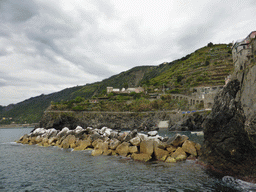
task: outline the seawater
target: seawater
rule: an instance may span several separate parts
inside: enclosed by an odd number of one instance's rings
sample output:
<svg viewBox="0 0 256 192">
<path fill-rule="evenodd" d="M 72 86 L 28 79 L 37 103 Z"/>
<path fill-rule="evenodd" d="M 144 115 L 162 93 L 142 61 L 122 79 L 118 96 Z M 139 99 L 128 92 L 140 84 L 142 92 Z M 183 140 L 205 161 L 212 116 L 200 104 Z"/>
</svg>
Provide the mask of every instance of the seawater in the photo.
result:
<svg viewBox="0 0 256 192">
<path fill-rule="evenodd" d="M 208 191 L 256 191 L 256 184 L 249 183 L 227 176 L 220 175 L 207 171 L 200 165 L 191 160 L 176 163 L 150 162 L 139 162 L 126 158 L 111 156 L 102 156 L 94 157 L 90 155 L 91 151 L 79 151 L 65 150 L 55 147 L 44 147 L 24 145 L 13 142 L 18 139 L 23 135 L 28 133 L 33 129 L 29 128 L 12 129 L 0 129 L 0 192 L 12 191 L 16 192 L 23 191 L 43 192 L 54 191 L 123 191 L 171 191 L 175 192 Z M 201 143 L 203 140 L 203 136 L 191 135 L 189 131 L 181 133 L 188 135 L 191 140 Z M 160 130 L 159 134 L 163 136 L 171 136 L 176 134 L 167 130 Z"/>
</svg>

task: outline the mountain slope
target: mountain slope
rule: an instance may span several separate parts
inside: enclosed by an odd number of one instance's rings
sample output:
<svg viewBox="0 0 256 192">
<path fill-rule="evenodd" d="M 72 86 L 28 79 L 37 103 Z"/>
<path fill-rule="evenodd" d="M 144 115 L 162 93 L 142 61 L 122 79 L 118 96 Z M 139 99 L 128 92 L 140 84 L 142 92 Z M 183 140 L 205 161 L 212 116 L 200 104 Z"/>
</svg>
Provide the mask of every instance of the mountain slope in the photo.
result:
<svg viewBox="0 0 256 192">
<path fill-rule="evenodd" d="M 64 99 L 64 101 L 74 99 L 79 96 L 83 97 L 86 99 L 90 98 L 94 95 L 99 95 L 106 91 L 106 87 L 110 86 L 116 88 L 121 88 L 127 85 L 130 87 L 144 86 L 147 90 L 152 92 L 157 88 L 161 89 L 164 86 L 170 90 L 170 91 L 175 90 L 182 93 L 186 93 L 189 88 L 197 86 L 219 85 L 223 85 L 225 77 L 230 74 L 233 68 L 231 49 L 231 45 L 221 44 L 219 45 L 213 45 L 204 47 L 182 58 L 169 63 L 161 64 L 157 66 L 139 66 L 106 79 L 100 82 L 65 89 L 61 91 L 47 95 L 42 95 L 28 99 L 22 102 L 4 107 L 0 107 L 0 124 L 10 123 L 11 121 L 15 121 L 17 123 L 26 123 L 38 122 L 44 112 L 50 105 L 51 101 L 58 102 Z M 4 116 L 6 119 L 2 120 Z"/>
</svg>

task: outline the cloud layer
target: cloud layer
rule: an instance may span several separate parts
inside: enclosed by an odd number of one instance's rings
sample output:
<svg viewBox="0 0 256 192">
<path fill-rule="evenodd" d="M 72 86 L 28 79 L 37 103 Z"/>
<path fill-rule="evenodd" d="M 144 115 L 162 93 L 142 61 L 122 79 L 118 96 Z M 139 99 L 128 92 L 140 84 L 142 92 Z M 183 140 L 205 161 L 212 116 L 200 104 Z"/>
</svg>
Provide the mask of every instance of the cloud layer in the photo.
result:
<svg viewBox="0 0 256 192">
<path fill-rule="evenodd" d="M 228 43 L 244 37 L 254 30 L 256 21 L 256 0 L 249 0 L 245 2 L 238 0 L 190 0 L 169 1 L 163 0 L 133 0 L 129 1 L 123 0 L 78 0 L 74 1 L 70 0 L 1 0 L 0 5 L 0 61 L 1 65 L 0 72 L 0 105 L 6 105 L 19 102 L 30 97 L 42 94 L 46 94 L 76 85 L 81 85 L 101 80 L 115 74 L 139 65 L 155 65 L 182 57 L 205 45 L 210 42 L 217 43 Z"/>
</svg>

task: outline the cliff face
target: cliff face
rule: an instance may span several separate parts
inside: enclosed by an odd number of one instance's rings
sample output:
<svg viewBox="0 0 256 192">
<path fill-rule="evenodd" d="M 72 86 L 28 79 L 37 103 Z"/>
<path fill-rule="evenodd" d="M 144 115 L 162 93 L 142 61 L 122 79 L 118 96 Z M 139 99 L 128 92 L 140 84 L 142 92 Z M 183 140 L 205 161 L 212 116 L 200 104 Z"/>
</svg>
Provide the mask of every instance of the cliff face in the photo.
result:
<svg viewBox="0 0 256 192">
<path fill-rule="evenodd" d="M 256 174 L 256 168 L 254 165 L 255 157 L 255 149 L 252 141 L 250 141 L 248 133 L 245 127 L 245 123 L 247 120 L 248 116 L 245 115 L 241 102 L 241 100 L 237 98 L 241 92 L 240 82 L 236 79 L 228 83 L 226 87 L 218 93 L 215 99 L 214 106 L 210 115 L 206 119 L 204 123 L 204 135 L 203 156 L 203 160 L 217 168 L 227 172 L 231 172 L 235 174 L 244 175 L 252 175 Z"/>
<path fill-rule="evenodd" d="M 203 154 L 202 159 L 211 165 L 222 170 L 234 173 L 238 175 L 249 175 L 256 177 L 256 151 L 256 64 L 256 30 L 248 35 L 245 39 L 235 43 L 232 49 L 234 64 L 234 70 L 231 76 L 231 81 L 219 92 L 215 98 L 212 113 L 209 115 L 204 123 L 204 131 L 205 135 L 203 149 Z"/>
<path fill-rule="evenodd" d="M 254 177 L 256 176 L 256 166 L 254 162 L 256 162 L 256 69 L 255 62 L 251 62 L 243 69 L 236 71 L 232 74 L 232 79 L 218 94 L 215 98 L 214 105 L 212 112 L 207 118 L 204 124 L 205 141 L 203 147 L 203 160 L 217 168 L 239 175 L 250 175 Z"/>
<path fill-rule="evenodd" d="M 245 117 L 246 115 L 245 124 L 245 130 L 247 131 L 250 141 L 253 145 L 255 148 L 256 146 L 256 66 L 250 66 L 252 67 L 246 69 L 242 71 L 237 72 L 237 73 L 233 75 L 240 80 L 241 84 L 241 91 L 239 91 L 236 97 L 236 100 L 240 101 L 244 111 Z"/>
</svg>

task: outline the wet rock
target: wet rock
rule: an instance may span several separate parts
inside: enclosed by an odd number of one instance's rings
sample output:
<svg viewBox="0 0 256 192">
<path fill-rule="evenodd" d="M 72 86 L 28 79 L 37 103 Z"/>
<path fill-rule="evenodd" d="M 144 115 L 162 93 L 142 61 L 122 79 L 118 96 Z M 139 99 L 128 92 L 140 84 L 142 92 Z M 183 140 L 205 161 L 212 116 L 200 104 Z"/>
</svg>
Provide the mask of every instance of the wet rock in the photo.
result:
<svg viewBox="0 0 256 192">
<path fill-rule="evenodd" d="M 164 161 L 167 163 L 176 163 L 176 159 L 172 157 L 168 156 L 170 157 L 166 157 L 168 158 Z"/>
<path fill-rule="evenodd" d="M 88 147 L 91 146 L 91 142 L 88 140 L 80 140 L 79 145 L 73 149 L 76 151 L 83 150 L 84 150 Z"/>
<path fill-rule="evenodd" d="M 142 161 L 146 162 L 152 159 L 151 155 L 147 154 L 139 153 L 140 154 L 133 153 L 131 156 L 131 157 L 133 160 Z"/>
<path fill-rule="evenodd" d="M 91 154 L 93 156 L 97 156 L 102 155 L 104 151 L 104 147 L 103 142 L 98 142 L 96 146 L 95 145 L 94 149 Z"/>
</svg>

